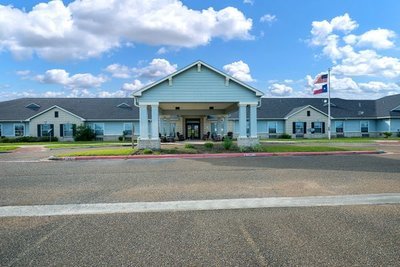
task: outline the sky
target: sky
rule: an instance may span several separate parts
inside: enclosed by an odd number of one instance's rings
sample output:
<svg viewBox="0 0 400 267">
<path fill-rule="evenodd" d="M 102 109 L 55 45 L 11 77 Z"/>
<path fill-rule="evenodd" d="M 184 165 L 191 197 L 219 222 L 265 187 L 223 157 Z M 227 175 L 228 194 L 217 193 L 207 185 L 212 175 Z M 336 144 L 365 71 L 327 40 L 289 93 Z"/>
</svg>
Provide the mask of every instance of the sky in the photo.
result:
<svg viewBox="0 0 400 267">
<path fill-rule="evenodd" d="M 22 0 L 18 1 L 0 0 L 0 101 L 24 97 L 129 97 L 136 90 L 196 61 L 201 60 L 264 92 L 266 97 L 327 97 L 323 94 L 313 96 L 313 81 L 317 75 L 331 69 L 331 97 L 374 99 L 388 95 L 400 93 L 400 49 L 399 45 L 400 23 L 400 0 L 331 1 L 321 0 L 237 0 L 233 1 L 215 0 L 92 0 L 46 1 Z"/>
</svg>

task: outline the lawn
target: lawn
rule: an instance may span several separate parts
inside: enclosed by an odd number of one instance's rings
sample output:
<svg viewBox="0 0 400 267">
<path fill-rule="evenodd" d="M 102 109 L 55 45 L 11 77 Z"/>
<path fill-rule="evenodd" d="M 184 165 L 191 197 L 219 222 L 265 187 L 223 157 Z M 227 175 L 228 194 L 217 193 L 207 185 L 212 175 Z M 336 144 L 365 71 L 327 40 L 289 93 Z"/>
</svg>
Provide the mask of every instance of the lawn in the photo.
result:
<svg viewBox="0 0 400 267">
<path fill-rule="evenodd" d="M 386 138 L 374 138 L 352 137 L 349 137 L 345 138 L 333 138 L 330 140 L 326 138 L 322 139 L 323 138 L 307 139 L 301 138 L 295 139 L 297 138 L 289 139 L 262 139 L 259 141 L 264 142 L 273 142 L 278 141 L 302 143 L 373 143 L 377 141 L 385 141 L 389 140 L 394 141 L 400 141 L 400 138 L 396 137 Z"/>
<path fill-rule="evenodd" d="M 2 152 L 6 152 L 14 150 L 20 147 L 16 146 L 0 146 L 0 153 Z"/>
<path fill-rule="evenodd" d="M 53 149 L 62 148 L 69 148 L 78 147 L 76 148 L 83 147 L 81 148 L 90 147 L 95 147 L 112 146 L 116 146 L 131 145 L 131 143 L 129 142 L 107 141 L 78 141 L 74 142 L 29 142 L 7 143 L 1 143 L 0 141 L 0 147 L 9 146 L 18 146 L 25 145 L 23 146 L 36 145 L 43 145 L 47 148 Z"/>
<path fill-rule="evenodd" d="M 268 152 L 272 153 L 283 152 L 326 152 L 335 151 L 368 150 L 374 150 L 372 149 L 363 147 L 359 148 L 352 147 L 328 146 L 322 146 L 300 145 L 293 144 L 277 145 L 262 144 L 252 148 L 241 149 L 234 145 L 228 150 L 224 149 L 221 143 L 215 143 L 212 148 L 199 144 L 187 146 L 177 146 L 170 148 L 163 148 L 158 151 L 152 151 L 147 149 L 143 150 L 139 150 L 130 148 L 98 149 L 87 151 L 78 151 L 56 155 L 59 157 L 91 156 L 114 156 L 119 155 L 123 156 L 128 155 L 157 154 L 185 154 L 226 153 L 249 152 Z"/>
<path fill-rule="evenodd" d="M 83 151 L 79 151 L 57 155 L 59 157 L 65 157 L 84 156 L 114 156 L 125 155 L 129 155 L 133 154 L 135 150 L 131 148 L 119 148 L 115 149 L 100 149 Z"/>
</svg>

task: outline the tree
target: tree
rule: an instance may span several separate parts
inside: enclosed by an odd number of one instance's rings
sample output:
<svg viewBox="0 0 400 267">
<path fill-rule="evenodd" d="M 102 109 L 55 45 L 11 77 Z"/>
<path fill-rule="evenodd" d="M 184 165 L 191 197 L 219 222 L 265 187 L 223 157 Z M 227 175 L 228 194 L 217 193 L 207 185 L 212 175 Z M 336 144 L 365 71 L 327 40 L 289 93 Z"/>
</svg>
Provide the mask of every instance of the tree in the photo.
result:
<svg viewBox="0 0 400 267">
<path fill-rule="evenodd" d="M 88 126 L 84 125 L 80 125 L 76 127 L 74 138 L 75 141 L 90 141 L 94 140 L 96 136 L 94 131 Z"/>
</svg>

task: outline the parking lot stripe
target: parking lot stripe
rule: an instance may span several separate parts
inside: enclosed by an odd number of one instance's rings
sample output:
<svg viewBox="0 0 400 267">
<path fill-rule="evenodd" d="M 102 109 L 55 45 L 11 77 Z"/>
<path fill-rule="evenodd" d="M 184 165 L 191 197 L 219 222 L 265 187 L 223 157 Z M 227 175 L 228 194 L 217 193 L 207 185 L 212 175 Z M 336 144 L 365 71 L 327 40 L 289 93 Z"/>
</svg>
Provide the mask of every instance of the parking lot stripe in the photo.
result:
<svg viewBox="0 0 400 267">
<path fill-rule="evenodd" d="M 254 198 L 230 199 L 198 200 L 155 202 L 108 203 L 78 204 L 50 205 L 10 206 L 4 206 L 0 207 L 0 217 L 44 216 L 74 215 L 97 214 L 159 212 L 188 211 L 211 210 L 240 209 L 244 209 L 284 207 L 307 207 L 330 206 L 365 205 L 400 204 L 400 193 L 386 193 L 384 194 L 339 195 L 333 196 L 284 197 Z"/>
</svg>

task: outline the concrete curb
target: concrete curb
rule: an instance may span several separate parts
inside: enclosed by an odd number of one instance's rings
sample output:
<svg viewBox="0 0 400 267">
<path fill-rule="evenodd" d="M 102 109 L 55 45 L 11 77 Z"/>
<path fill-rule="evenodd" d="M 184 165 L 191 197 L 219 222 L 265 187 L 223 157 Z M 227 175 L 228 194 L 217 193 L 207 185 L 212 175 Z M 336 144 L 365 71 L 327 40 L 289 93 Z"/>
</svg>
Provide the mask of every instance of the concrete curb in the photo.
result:
<svg viewBox="0 0 400 267">
<path fill-rule="evenodd" d="M 271 153 L 265 152 L 243 153 L 229 153 L 207 154 L 176 154 L 154 155 L 139 155 L 117 156 L 87 156 L 65 157 L 50 157 L 49 160 L 63 160 L 67 161 L 82 160 L 103 160 L 107 159 L 111 160 L 118 159 L 180 159 L 191 159 L 214 158 L 227 158 L 250 157 L 259 157 L 282 156 L 310 156 L 333 155 L 357 155 L 379 154 L 386 153 L 383 151 L 332 151 L 330 152 L 279 152 Z"/>
</svg>

